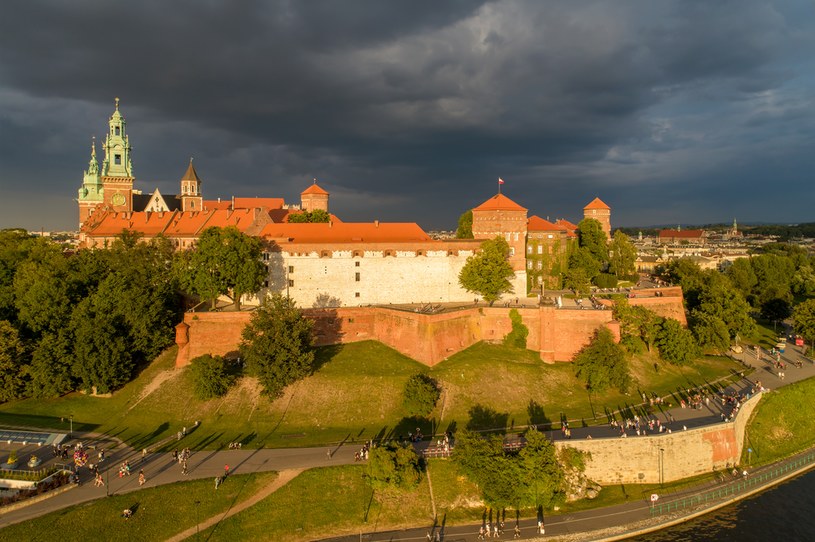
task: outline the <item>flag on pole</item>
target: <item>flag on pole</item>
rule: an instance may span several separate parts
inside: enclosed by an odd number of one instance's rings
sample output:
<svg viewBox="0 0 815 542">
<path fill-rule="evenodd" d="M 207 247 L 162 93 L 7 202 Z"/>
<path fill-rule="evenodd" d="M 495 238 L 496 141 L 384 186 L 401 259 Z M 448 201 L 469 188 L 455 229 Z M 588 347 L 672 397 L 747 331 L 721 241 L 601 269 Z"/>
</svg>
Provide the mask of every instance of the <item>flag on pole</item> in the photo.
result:
<svg viewBox="0 0 815 542">
<path fill-rule="evenodd" d="M 505 181 L 503 179 L 499 178 L 498 179 L 498 184 L 501 185 L 505 184 Z"/>
</svg>

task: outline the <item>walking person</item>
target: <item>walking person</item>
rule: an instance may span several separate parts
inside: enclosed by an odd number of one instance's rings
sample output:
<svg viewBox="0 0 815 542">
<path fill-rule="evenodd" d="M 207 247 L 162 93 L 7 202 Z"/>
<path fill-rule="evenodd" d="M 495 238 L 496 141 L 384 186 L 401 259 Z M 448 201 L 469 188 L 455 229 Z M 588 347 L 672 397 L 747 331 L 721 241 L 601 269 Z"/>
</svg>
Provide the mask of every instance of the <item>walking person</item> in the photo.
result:
<svg viewBox="0 0 815 542">
<path fill-rule="evenodd" d="M 229 470 L 230 468 L 228 464 L 225 464 L 224 469 L 224 478 L 226 478 L 229 474 Z"/>
<path fill-rule="evenodd" d="M 146 478 L 143 469 L 139 471 L 138 482 L 140 486 L 143 486 L 146 481 Z"/>
</svg>

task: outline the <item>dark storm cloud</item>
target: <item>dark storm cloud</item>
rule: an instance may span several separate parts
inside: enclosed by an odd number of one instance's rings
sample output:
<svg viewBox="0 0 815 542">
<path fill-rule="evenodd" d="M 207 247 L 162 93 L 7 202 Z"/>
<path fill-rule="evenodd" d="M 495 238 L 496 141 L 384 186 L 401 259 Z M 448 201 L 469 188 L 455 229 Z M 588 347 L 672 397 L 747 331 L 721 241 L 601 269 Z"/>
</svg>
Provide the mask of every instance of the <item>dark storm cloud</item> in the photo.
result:
<svg viewBox="0 0 815 542">
<path fill-rule="evenodd" d="M 706 2 L 399 2 L 191 1 L 179 2 L 4 2 L 0 26 L 0 172 L 6 185 L 36 174 L 49 189 L 74 194 L 87 159 L 88 133 L 103 133 L 113 96 L 121 95 L 134 149 L 134 162 L 141 189 L 149 179 L 166 192 L 174 192 L 188 156 L 195 155 L 207 195 L 285 195 L 290 201 L 315 176 L 331 190 L 334 209 L 346 219 L 416 220 L 427 226 L 452 226 L 458 213 L 490 196 L 498 175 L 508 179 L 507 193 L 536 213 L 577 219 L 583 205 L 598 194 L 614 207 L 618 223 L 633 223 L 650 214 L 636 208 L 672 193 L 675 213 L 689 213 L 688 222 L 730 204 L 755 213 L 755 206 L 728 193 L 737 175 L 761 191 L 761 183 L 744 168 L 771 147 L 774 163 L 797 164 L 783 170 L 784 179 L 794 184 L 811 163 L 793 138 L 812 138 L 811 59 L 801 52 L 813 48 L 812 10 L 760 1 Z"/>
</svg>

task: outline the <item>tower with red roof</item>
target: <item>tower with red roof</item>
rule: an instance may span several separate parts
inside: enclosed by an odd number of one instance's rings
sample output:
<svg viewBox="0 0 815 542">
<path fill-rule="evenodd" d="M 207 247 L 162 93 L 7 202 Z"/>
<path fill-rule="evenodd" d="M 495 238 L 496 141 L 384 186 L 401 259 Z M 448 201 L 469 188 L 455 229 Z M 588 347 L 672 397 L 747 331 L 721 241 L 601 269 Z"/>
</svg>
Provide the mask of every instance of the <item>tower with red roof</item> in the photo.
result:
<svg viewBox="0 0 815 542">
<path fill-rule="evenodd" d="M 603 230 L 606 234 L 609 240 L 611 237 L 611 227 L 610 222 L 611 208 L 605 203 L 597 197 L 584 207 L 584 219 L 589 218 L 597 220 L 601 225 Z"/>
</svg>

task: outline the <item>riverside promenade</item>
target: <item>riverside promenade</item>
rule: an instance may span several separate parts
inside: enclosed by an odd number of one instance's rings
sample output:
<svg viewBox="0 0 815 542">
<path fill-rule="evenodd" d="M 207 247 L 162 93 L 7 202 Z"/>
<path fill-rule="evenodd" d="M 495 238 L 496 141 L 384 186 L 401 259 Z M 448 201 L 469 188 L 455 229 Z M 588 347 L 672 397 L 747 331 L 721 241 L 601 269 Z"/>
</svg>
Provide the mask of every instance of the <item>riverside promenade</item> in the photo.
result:
<svg viewBox="0 0 815 542">
<path fill-rule="evenodd" d="M 52 497 L 18 509 L 0 509 L 0 528 L 77 504 L 91 501 L 112 494 L 120 494 L 140 490 L 136 474 L 142 468 L 147 476 L 146 488 L 188 479 L 213 478 L 224 473 L 224 465 L 230 465 L 230 474 L 269 471 L 297 471 L 318 467 L 353 463 L 357 446 L 338 444 L 330 447 L 250 450 L 194 451 L 188 461 L 188 474 L 183 474 L 180 465 L 167 453 L 142 453 L 103 435 L 74 434 L 72 442 L 81 441 L 92 454 L 99 449 L 106 449 L 107 457 L 100 466 L 106 486 L 95 488 L 86 468 L 81 474 L 82 484 Z M 654 508 L 641 496 L 632 497 L 631 502 L 622 505 L 544 518 L 546 538 L 577 540 L 617 539 L 634 535 L 641 529 L 667 526 L 672 521 L 682 521 L 693 515 L 706 512 L 774 484 L 787 477 L 811 468 L 813 460 L 804 457 L 750 471 L 746 478 L 724 474 L 719 481 L 661 497 Z M 782 358 L 787 362 L 786 378 L 782 381 L 773 370 L 766 351 L 761 362 L 746 351 L 741 362 L 756 369 L 753 374 L 733 384 L 729 390 L 739 392 L 752 387 L 757 380 L 770 389 L 815 376 L 815 365 L 807 359 L 801 369 L 791 366 L 800 356 L 800 350 L 790 347 Z M 428 531 L 433 538 L 438 531 L 440 540 L 476 540 L 480 525 L 446 526 L 442 517 L 434 524 L 397 532 L 359 533 L 353 537 L 357 540 L 427 540 Z M 721 413 L 707 407 L 700 410 L 676 407 L 659 413 L 672 423 L 691 427 L 721 422 Z M 618 429 L 606 425 L 574 428 L 571 439 L 613 437 Z M 526 520 L 519 523 L 522 539 L 539 537 L 536 520 Z M 125 459 L 130 463 L 133 475 L 120 478 L 117 474 L 119 466 Z M 514 518 L 505 518 L 504 538 L 510 538 L 515 525 Z M 549 433 L 555 441 L 563 438 L 558 430 Z M 199 523 L 203 530 L 214 517 Z M 420 452 L 428 445 L 423 442 L 419 447 Z M 183 439 L 177 444 L 183 448 Z M 19 456 L 26 457 L 24 449 Z"/>
</svg>

